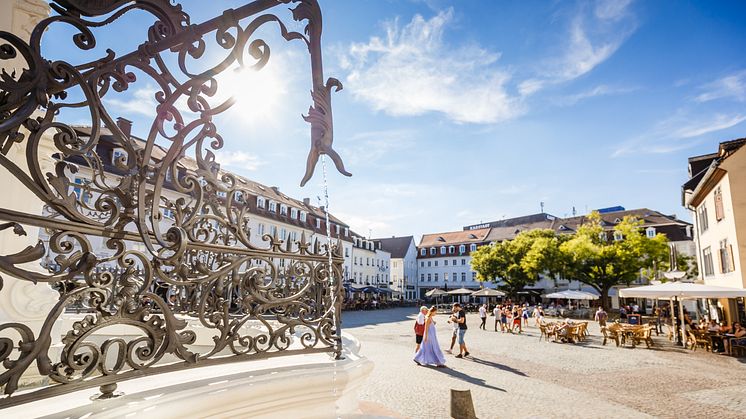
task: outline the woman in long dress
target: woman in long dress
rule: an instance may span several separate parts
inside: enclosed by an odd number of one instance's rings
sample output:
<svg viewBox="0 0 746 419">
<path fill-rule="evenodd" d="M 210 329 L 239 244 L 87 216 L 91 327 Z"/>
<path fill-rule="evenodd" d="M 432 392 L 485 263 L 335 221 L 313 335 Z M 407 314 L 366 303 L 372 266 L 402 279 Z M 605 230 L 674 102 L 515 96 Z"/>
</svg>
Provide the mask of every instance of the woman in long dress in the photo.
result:
<svg viewBox="0 0 746 419">
<path fill-rule="evenodd" d="M 414 361 L 419 365 L 434 365 L 437 367 L 445 367 L 445 358 L 439 346 L 437 338 L 435 315 L 437 310 L 435 306 L 430 308 L 426 317 L 425 326 L 425 332 L 423 336 L 423 342 L 419 351 L 415 354 Z"/>
</svg>

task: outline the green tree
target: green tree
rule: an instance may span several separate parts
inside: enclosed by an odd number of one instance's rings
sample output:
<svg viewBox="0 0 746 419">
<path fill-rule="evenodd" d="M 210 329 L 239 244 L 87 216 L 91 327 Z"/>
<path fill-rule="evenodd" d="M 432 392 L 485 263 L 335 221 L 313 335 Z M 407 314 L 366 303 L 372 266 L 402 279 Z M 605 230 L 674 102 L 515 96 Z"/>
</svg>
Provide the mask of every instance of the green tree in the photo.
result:
<svg viewBox="0 0 746 419">
<path fill-rule="evenodd" d="M 477 279 L 481 281 L 490 281 L 498 283 L 498 288 L 504 291 L 511 297 L 517 297 L 518 293 L 525 287 L 533 284 L 538 280 L 541 273 L 548 273 L 553 276 L 559 275 L 564 268 L 564 255 L 559 251 L 559 246 L 563 239 L 555 234 L 552 230 L 532 230 L 519 233 L 514 239 L 481 247 L 472 253 L 471 265 L 473 270 L 477 272 Z"/>
<path fill-rule="evenodd" d="M 601 216 L 595 211 L 587 219 L 587 223 L 580 226 L 576 234 L 559 247 L 568 262 L 566 274 L 570 277 L 591 286 L 601 294 L 601 305 L 608 308 L 608 294 L 611 287 L 621 284 L 628 285 L 640 276 L 643 269 L 650 269 L 665 263 L 668 253 L 667 238 L 661 233 L 649 239 L 641 230 L 643 222 L 631 217 L 625 217 L 613 230 L 622 235 L 623 240 L 609 240 L 601 224 Z"/>
</svg>

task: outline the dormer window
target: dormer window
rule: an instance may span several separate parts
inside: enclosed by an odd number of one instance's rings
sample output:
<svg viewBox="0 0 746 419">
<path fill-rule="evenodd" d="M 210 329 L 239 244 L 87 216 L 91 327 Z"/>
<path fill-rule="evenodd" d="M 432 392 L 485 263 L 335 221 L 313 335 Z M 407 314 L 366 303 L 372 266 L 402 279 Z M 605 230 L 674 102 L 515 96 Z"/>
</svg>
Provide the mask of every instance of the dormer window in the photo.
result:
<svg viewBox="0 0 746 419">
<path fill-rule="evenodd" d="M 445 242 L 446 240 L 441 236 L 436 239 L 440 242 Z"/>
<path fill-rule="evenodd" d="M 320 218 L 316 218 L 316 228 L 319 229 L 321 228 L 321 220 Z"/>
<path fill-rule="evenodd" d="M 344 235 L 347 236 L 349 236 L 349 228 L 346 227 L 344 231 Z"/>
<path fill-rule="evenodd" d="M 470 234 L 469 237 L 471 239 L 477 239 L 477 238 L 474 234 Z"/>
<path fill-rule="evenodd" d="M 420 252 L 421 256 L 426 256 L 427 252 L 426 249 L 422 248 Z"/>
<path fill-rule="evenodd" d="M 471 244 L 470 247 L 470 252 L 473 252 L 477 250 L 477 245 L 475 244 Z"/>
<path fill-rule="evenodd" d="M 268 210 L 271 212 L 276 212 L 277 210 L 277 203 L 273 201 L 269 201 L 269 205 Z"/>
<path fill-rule="evenodd" d="M 340 227 L 341 226 L 337 225 L 335 227 L 335 232 L 338 236 L 340 233 Z"/>
<path fill-rule="evenodd" d="M 656 229 L 653 227 L 648 227 L 646 230 L 646 236 L 649 238 L 654 238 L 656 235 Z"/>
<path fill-rule="evenodd" d="M 615 224 L 621 223 L 622 220 L 618 218 L 617 217 L 614 221 L 614 223 L 617 223 Z"/>
<path fill-rule="evenodd" d="M 449 246 L 448 252 L 452 254 L 453 253 L 455 252 L 455 247 L 453 246 Z"/>
<path fill-rule="evenodd" d="M 434 248 L 430 248 L 430 255 L 432 256 L 436 255 L 436 248 L 432 247 Z"/>
<path fill-rule="evenodd" d="M 234 201 L 241 203 L 245 201 L 244 200 L 243 193 L 240 191 L 235 191 L 233 197 Z"/>
<path fill-rule="evenodd" d="M 298 215 L 298 210 L 295 208 L 291 208 L 290 215 L 291 219 L 297 219 Z"/>
<path fill-rule="evenodd" d="M 465 253 L 466 249 L 465 244 L 464 246 L 463 244 L 459 246 L 459 253 L 461 254 Z"/>
<path fill-rule="evenodd" d="M 446 247 L 441 245 L 440 250 L 441 255 L 445 255 L 446 253 Z"/>
<path fill-rule="evenodd" d="M 599 233 L 599 240 L 604 241 L 608 240 L 607 239 L 607 236 L 605 231 L 604 233 L 603 231 Z"/>
<path fill-rule="evenodd" d="M 623 236 L 621 232 L 616 231 L 613 233 L 614 241 L 619 241 L 623 240 Z"/>
<path fill-rule="evenodd" d="M 280 215 L 288 216 L 287 215 L 288 211 L 288 207 L 286 205 L 282 204 L 280 207 Z"/>
<path fill-rule="evenodd" d="M 123 148 L 114 148 L 112 154 L 112 164 L 116 166 L 118 163 L 126 165 L 128 160 L 128 156 L 126 152 Z"/>
<path fill-rule="evenodd" d="M 307 213 L 304 211 L 300 211 L 300 221 L 302 222 L 306 222 L 307 220 Z"/>
<path fill-rule="evenodd" d="M 217 196 L 221 198 L 226 198 L 227 194 L 225 191 L 217 191 Z"/>
<path fill-rule="evenodd" d="M 257 207 L 260 208 L 264 208 L 265 206 L 265 200 L 263 197 L 259 196 L 257 198 Z"/>
</svg>

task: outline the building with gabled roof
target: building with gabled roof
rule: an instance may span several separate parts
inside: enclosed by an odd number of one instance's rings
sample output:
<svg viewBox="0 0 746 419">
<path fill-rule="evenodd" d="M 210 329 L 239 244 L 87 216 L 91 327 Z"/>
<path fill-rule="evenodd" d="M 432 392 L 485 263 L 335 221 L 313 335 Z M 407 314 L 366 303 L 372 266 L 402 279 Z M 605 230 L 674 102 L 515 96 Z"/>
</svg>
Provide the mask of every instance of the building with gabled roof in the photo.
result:
<svg viewBox="0 0 746 419">
<path fill-rule="evenodd" d="M 398 294 L 401 298 L 408 300 L 412 300 L 417 298 L 417 250 L 413 236 L 403 236 L 399 237 L 383 238 L 372 240 L 383 250 L 389 252 L 391 260 L 390 265 L 390 285 L 393 292 Z"/>
<path fill-rule="evenodd" d="M 744 187 L 746 180 L 746 137 L 720 143 L 717 152 L 704 155 L 691 157 L 688 162 L 689 180 L 682 185 L 682 205 L 693 213 L 697 252 L 700 269 L 700 276 L 705 284 L 738 288 L 746 288 L 746 191 Z M 717 316 L 729 322 L 737 321 L 746 322 L 746 310 L 744 310 L 744 299 L 724 299 L 711 306 L 717 307 Z"/>
</svg>

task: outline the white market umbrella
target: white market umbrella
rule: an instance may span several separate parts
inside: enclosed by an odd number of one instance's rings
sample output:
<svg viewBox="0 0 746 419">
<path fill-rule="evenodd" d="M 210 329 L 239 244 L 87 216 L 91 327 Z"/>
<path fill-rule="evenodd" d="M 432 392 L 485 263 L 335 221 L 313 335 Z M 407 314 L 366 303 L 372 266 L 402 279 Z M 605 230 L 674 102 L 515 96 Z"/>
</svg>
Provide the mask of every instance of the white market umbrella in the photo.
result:
<svg viewBox="0 0 746 419">
<path fill-rule="evenodd" d="M 507 294 L 503 292 L 495 289 L 487 288 L 485 288 L 471 293 L 471 296 L 476 297 L 502 297 L 506 295 Z"/>
<path fill-rule="evenodd" d="M 599 298 L 599 296 L 595 294 L 587 292 L 582 291 L 568 290 L 557 292 L 554 293 L 546 294 L 545 293 L 544 297 L 550 299 L 560 299 L 583 300 L 594 300 Z"/>
<path fill-rule="evenodd" d="M 621 289 L 619 289 L 619 296 L 624 297 L 656 299 L 668 299 L 674 297 L 686 299 L 713 298 L 731 298 L 746 297 L 746 289 L 715 286 L 694 283 L 680 282 L 668 282 L 660 284 Z"/>
<path fill-rule="evenodd" d="M 447 294 L 452 295 L 471 295 L 475 291 L 464 288 L 461 288 L 453 290 L 447 292 Z"/>
<path fill-rule="evenodd" d="M 436 297 L 444 295 L 448 295 L 448 292 L 442 290 L 437 288 L 435 288 L 425 293 L 427 294 L 424 294 L 429 297 Z"/>
</svg>

